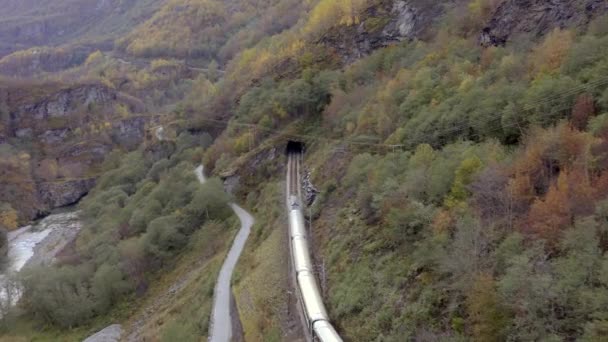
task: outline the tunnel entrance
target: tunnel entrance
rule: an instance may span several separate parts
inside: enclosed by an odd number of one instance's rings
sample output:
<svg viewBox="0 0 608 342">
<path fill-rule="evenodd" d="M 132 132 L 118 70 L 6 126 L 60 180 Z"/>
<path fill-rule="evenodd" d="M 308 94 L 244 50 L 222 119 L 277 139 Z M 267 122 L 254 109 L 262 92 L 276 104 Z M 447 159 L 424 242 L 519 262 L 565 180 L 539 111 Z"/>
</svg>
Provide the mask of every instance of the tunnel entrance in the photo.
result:
<svg viewBox="0 0 608 342">
<path fill-rule="evenodd" d="M 287 144 L 286 150 L 286 154 L 288 155 L 293 153 L 297 153 L 302 154 L 305 150 L 305 144 L 302 142 L 290 140 Z"/>
</svg>

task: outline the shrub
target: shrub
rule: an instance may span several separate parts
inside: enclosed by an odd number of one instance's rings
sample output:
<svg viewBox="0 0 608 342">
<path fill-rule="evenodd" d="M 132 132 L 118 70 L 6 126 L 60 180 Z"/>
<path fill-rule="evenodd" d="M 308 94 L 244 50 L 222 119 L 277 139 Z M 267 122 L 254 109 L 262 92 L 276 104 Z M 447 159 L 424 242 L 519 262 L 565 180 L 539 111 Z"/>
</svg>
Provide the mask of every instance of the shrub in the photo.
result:
<svg viewBox="0 0 608 342">
<path fill-rule="evenodd" d="M 89 280 L 93 274 L 89 266 L 82 266 L 66 266 L 49 271 L 43 267 L 39 267 L 26 270 L 22 275 L 23 293 L 26 308 L 36 317 L 60 326 L 68 328 L 82 323 L 94 316 L 97 308 L 95 297 L 91 292 Z"/>
</svg>

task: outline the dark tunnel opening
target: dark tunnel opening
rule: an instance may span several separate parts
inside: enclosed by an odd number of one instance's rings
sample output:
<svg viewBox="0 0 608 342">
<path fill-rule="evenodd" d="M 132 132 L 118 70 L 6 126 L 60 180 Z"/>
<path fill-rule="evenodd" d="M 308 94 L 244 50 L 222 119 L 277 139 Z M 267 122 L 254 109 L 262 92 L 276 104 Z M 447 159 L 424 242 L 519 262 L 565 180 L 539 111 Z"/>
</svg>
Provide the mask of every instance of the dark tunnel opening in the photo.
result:
<svg viewBox="0 0 608 342">
<path fill-rule="evenodd" d="M 286 153 L 287 155 L 295 153 L 299 153 L 300 154 L 304 152 L 305 150 L 305 144 L 301 142 L 297 141 L 290 141 L 292 140 L 288 141 L 286 149 Z"/>
</svg>

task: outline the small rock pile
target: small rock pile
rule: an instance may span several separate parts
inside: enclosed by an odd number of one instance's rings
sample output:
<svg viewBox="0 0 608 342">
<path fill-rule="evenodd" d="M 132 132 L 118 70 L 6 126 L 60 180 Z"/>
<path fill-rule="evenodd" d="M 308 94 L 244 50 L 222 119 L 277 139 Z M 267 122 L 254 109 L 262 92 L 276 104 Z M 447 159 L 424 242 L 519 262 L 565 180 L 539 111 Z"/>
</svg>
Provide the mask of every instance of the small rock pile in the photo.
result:
<svg viewBox="0 0 608 342">
<path fill-rule="evenodd" d="M 307 169 L 305 169 L 301 181 L 302 190 L 303 190 L 306 204 L 309 206 L 313 204 L 317 194 L 319 192 L 314 186 L 312 183 L 311 178 L 311 171 Z"/>
</svg>

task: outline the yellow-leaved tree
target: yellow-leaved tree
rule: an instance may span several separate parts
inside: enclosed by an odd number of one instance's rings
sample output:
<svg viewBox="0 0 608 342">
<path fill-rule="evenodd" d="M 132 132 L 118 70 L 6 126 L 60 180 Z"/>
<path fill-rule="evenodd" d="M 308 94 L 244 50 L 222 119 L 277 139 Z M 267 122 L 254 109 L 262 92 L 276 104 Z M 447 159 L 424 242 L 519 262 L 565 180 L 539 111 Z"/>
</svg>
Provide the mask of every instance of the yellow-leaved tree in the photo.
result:
<svg viewBox="0 0 608 342">
<path fill-rule="evenodd" d="M 360 15 L 364 9 L 368 6 L 370 0 L 321 0 L 312 11 L 308 22 L 305 29 L 306 33 L 313 35 L 317 35 L 337 24 L 349 26 L 360 23 Z"/>
<path fill-rule="evenodd" d="M 18 216 L 17 211 L 13 209 L 11 205 L 7 203 L 2 203 L 0 206 L 0 225 L 10 230 L 16 229 L 18 226 Z"/>
<path fill-rule="evenodd" d="M 481 274 L 475 277 L 473 285 L 467 297 L 466 307 L 470 322 L 472 326 L 472 332 L 475 340 L 484 341 L 500 341 L 504 339 L 504 330 L 508 323 L 508 318 L 502 305 L 496 290 L 496 284 L 491 275 L 485 274 Z"/>
<path fill-rule="evenodd" d="M 570 50 L 573 43 L 573 36 L 572 31 L 556 29 L 549 33 L 541 45 L 534 50 L 532 59 L 533 67 L 533 71 L 538 75 L 554 73 L 558 71 Z"/>
</svg>

